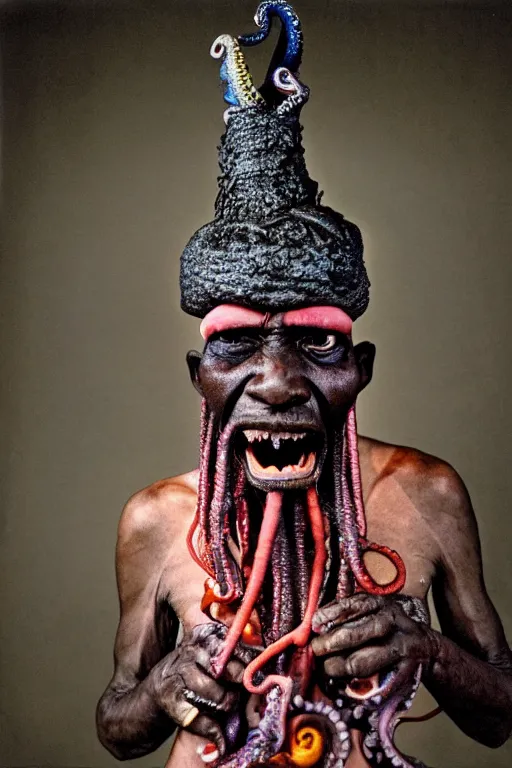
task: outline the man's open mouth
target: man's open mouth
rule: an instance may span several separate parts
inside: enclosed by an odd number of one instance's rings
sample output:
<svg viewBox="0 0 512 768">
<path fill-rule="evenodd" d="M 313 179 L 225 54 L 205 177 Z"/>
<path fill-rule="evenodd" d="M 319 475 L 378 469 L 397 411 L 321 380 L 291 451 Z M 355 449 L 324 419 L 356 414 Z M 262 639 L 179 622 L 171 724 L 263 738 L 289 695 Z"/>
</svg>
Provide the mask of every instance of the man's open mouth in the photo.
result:
<svg viewBox="0 0 512 768">
<path fill-rule="evenodd" d="M 243 433 L 245 440 L 245 456 L 249 472 L 253 479 L 263 481 L 301 481 L 312 477 L 318 464 L 318 458 L 321 451 L 321 434 L 308 431 L 297 432 L 279 431 L 267 431 L 259 429 L 244 429 Z"/>
</svg>

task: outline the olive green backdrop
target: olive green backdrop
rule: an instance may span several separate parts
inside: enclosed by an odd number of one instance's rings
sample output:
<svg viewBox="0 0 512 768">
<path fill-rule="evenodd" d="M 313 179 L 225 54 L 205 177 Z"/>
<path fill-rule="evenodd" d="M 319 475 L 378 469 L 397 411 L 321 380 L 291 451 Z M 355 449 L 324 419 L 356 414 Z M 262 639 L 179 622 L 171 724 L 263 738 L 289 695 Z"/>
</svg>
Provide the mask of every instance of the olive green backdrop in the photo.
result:
<svg viewBox="0 0 512 768">
<path fill-rule="evenodd" d="M 192 232 L 211 217 L 217 169 L 215 148 L 223 128 L 218 66 L 207 54 L 218 33 L 251 30 L 255 1 L 166 2 L 60 2 L 3 4 L 1 10 L 3 69 L 2 335 L 2 450 L 1 563 L 0 766 L 106 767 L 116 763 L 95 740 L 94 706 L 111 673 L 111 654 L 118 613 L 113 564 L 116 525 L 122 504 L 132 492 L 156 479 L 190 469 L 196 462 L 199 400 L 187 379 L 183 355 L 200 342 L 195 321 L 180 314 L 177 282 L 179 253 Z M 451 461 L 467 481 L 479 516 L 488 588 L 510 634 L 512 625 L 510 467 L 511 136 L 510 94 L 512 11 L 511 4 L 297 1 L 307 36 L 302 78 L 312 87 L 312 99 L 303 114 L 308 165 L 326 192 L 325 201 L 362 225 L 373 288 L 371 310 L 357 324 L 357 337 L 375 340 L 378 350 L 375 379 L 359 407 L 361 430 L 381 439 L 418 446 Z M 511 744 L 495 753 L 472 743 L 443 716 L 426 725 L 410 727 L 400 741 L 436 768 L 506 767 L 512 763 Z M 271 51 L 250 54 L 248 61 L 260 78 Z M 138 766 L 162 766 L 167 749 L 138 762 Z"/>
</svg>

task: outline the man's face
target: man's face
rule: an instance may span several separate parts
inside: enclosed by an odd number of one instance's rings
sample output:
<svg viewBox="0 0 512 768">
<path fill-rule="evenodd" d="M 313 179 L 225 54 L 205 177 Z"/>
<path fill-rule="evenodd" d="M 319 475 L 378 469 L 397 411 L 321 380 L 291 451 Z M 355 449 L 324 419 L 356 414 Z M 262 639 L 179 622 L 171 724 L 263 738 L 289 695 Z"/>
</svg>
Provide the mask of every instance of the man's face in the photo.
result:
<svg viewBox="0 0 512 768">
<path fill-rule="evenodd" d="M 209 337 L 202 357 L 196 352 L 190 352 L 187 359 L 193 382 L 206 400 L 221 429 L 229 425 L 235 428 L 235 450 L 244 463 L 248 480 L 255 486 L 265 491 L 307 487 L 317 480 L 320 475 L 329 444 L 336 429 L 341 429 L 348 409 L 371 377 L 375 349 L 371 343 L 365 342 L 354 347 L 350 337 L 341 333 L 312 327 L 282 325 L 283 314 L 277 314 L 263 327 L 222 331 Z"/>
</svg>

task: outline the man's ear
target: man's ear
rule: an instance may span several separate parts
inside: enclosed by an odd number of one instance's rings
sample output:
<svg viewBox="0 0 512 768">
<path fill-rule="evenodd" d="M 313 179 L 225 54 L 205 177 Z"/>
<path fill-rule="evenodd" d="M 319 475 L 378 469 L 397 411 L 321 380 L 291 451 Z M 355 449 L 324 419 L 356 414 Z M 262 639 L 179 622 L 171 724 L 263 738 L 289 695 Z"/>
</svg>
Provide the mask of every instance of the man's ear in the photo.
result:
<svg viewBox="0 0 512 768">
<path fill-rule="evenodd" d="M 186 360 L 188 366 L 190 378 L 195 388 L 202 397 L 203 394 L 199 379 L 199 366 L 202 359 L 202 354 L 194 350 L 192 350 L 187 353 Z"/>
<path fill-rule="evenodd" d="M 370 342 L 366 341 L 358 344 L 354 347 L 354 354 L 360 373 L 361 381 L 360 392 L 368 385 L 372 378 L 373 373 L 373 369 L 376 351 L 375 345 Z"/>
</svg>

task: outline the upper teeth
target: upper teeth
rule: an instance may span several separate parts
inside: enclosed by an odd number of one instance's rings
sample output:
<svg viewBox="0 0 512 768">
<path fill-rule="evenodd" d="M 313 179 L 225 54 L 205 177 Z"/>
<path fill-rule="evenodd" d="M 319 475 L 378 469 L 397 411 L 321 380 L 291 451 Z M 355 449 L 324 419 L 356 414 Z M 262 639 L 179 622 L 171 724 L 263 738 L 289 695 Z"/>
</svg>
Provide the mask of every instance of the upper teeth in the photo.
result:
<svg viewBox="0 0 512 768">
<path fill-rule="evenodd" d="M 307 437 L 305 432 L 297 433 L 299 432 L 274 432 L 270 433 L 266 431 L 250 429 L 244 430 L 244 434 L 250 444 L 258 439 L 258 441 L 271 439 L 274 449 L 279 449 L 281 440 L 291 439 L 295 441 Z"/>
</svg>

